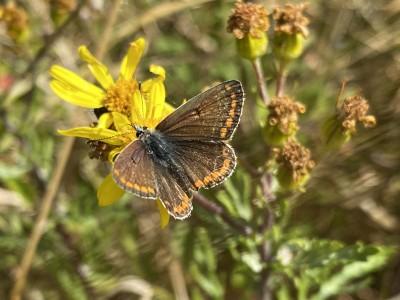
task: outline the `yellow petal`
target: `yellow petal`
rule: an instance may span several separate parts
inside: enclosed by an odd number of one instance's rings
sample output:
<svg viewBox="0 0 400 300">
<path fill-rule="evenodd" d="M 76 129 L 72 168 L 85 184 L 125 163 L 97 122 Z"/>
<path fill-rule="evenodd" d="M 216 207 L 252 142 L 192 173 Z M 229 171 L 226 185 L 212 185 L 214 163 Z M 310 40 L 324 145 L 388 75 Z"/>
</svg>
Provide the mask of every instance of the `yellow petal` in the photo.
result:
<svg viewBox="0 0 400 300">
<path fill-rule="evenodd" d="M 125 193 L 125 191 L 120 188 L 114 181 L 111 174 L 109 174 L 103 181 L 100 186 L 97 193 L 98 203 L 99 206 L 107 206 L 112 204 L 122 197 Z"/>
<path fill-rule="evenodd" d="M 156 65 L 150 65 L 150 71 L 158 76 L 150 80 L 146 80 L 142 85 L 142 91 L 148 95 L 148 108 L 146 118 L 147 123 L 145 124 L 149 127 L 155 127 L 161 121 L 171 112 L 175 109 L 171 106 L 165 103 L 165 99 L 166 95 L 164 83 L 163 83 L 166 77 L 165 69 L 160 66 Z M 167 106 L 167 110 L 165 110 L 166 104 Z"/>
<path fill-rule="evenodd" d="M 91 72 L 104 89 L 108 89 L 110 85 L 114 83 L 113 79 L 109 72 L 108 71 L 107 67 L 97 60 L 90 52 L 85 46 L 81 46 L 78 51 L 81 58 L 83 60 L 89 64 L 88 66 Z"/>
<path fill-rule="evenodd" d="M 146 120 L 148 115 L 147 111 L 148 107 L 147 102 L 143 96 L 141 91 L 137 90 L 136 89 L 133 93 L 131 101 L 131 113 L 132 119 L 134 124 L 137 124 L 141 126 L 147 126 L 147 125 Z"/>
<path fill-rule="evenodd" d="M 105 95 L 103 90 L 81 78 L 74 73 L 66 69 L 59 66 L 53 66 L 50 71 L 51 75 L 55 78 L 50 84 L 51 87 L 56 94 L 61 98 L 66 101 L 76 105 L 88 108 L 98 108 L 103 106 L 103 100 Z"/>
<path fill-rule="evenodd" d="M 141 38 L 130 44 L 130 49 L 129 47 L 128 54 L 124 57 L 120 70 L 120 78 L 122 78 L 128 81 L 132 79 L 136 71 L 137 66 L 144 51 L 145 47 L 145 39 Z"/>
<path fill-rule="evenodd" d="M 80 90 L 95 97 L 102 95 L 104 95 L 104 91 L 98 87 L 81 78 L 73 72 L 60 66 L 55 65 L 51 67 L 50 73 L 53 78 L 61 82 L 72 89 Z"/>
<path fill-rule="evenodd" d="M 169 214 L 162 203 L 160 199 L 158 199 L 156 200 L 160 215 L 161 221 L 161 223 L 160 228 L 163 229 L 168 225 L 170 216 Z"/>
<path fill-rule="evenodd" d="M 151 112 L 149 116 L 153 122 L 159 123 L 165 116 L 163 116 L 164 107 L 165 103 L 165 97 L 166 95 L 164 83 L 160 81 L 159 82 L 155 82 L 150 90 L 149 95 L 149 101 L 153 106 Z"/>
<path fill-rule="evenodd" d="M 90 139 L 91 140 L 100 140 L 106 143 L 113 145 L 119 146 L 123 143 L 119 138 L 118 140 L 119 133 L 113 130 L 102 128 L 82 127 L 79 127 L 66 130 L 58 130 L 58 133 L 65 136 L 72 136 Z"/>
<path fill-rule="evenodd" d="M 129 131 L 134 134 L 136 133 L 134 129 L 131 125 L 131 123 L 127 116 L 118 112 L 112 112 L 114 123 L 116 130 L 120 133 L 125 133 L 125 131 L 128 135 L 130 133 Z"/>
<path fill-rule="evenodd" d="M 81 107 L 90 108 L 99 108 L 104 106 L 103 100 L 105 95 L 94 96 L 82 91 L 82 90 L 72 88 L 72 87 L 65 84 L 56 80 L 50 81 L 50 86 L 55 94 L 59 96 L 62 99 L 70 103 Z"/>
<path fill-rule="evenodd" d="M 110 152 L 108 156 L 108 161 L 113 164 L 115 160 L 115 156 L 121 152 L 125 147 L 125 144 L 124 146 L 116 148 L 110 151 Z"/>
<path fill-rule="evenodd" d="M 113 122 L 113 118 L 111 113 L 103 113 L 99 118 L 97 122 L 98 123 L 97 128 L 103 128 L 107 129 L 110 128 Z"/>
<path fill-rule="evenodd" d="M 164 81 L 166 78 L 166 72 L 164 68 L 160 66 L 156 65 L 150 65 L 150 72 L 154 74 L 159 75 L 156 80 L 160 81 Z"/>
</svg>

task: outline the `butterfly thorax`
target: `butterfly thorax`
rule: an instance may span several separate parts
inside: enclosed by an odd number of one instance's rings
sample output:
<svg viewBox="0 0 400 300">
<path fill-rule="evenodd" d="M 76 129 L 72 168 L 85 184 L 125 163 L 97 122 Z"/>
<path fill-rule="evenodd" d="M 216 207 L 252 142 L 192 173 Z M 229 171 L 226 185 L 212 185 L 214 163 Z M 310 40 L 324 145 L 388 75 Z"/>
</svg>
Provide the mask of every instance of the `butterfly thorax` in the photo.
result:
<svg viewBox="0 0 400 300">
<path fill-rule="evenodd" d="M 136 133 L 137 138 L 143 142 L 145 146 L 147 151 L 153 158 L 155 163 L 157 163 L 167 167 L 173 163 L 170 153 L 174 152 L 174 147 L 172 143 L 169 142 L 167 137 L 162 133 L 155 129 L 152 129 L 135 125 Z"/>
</svg>

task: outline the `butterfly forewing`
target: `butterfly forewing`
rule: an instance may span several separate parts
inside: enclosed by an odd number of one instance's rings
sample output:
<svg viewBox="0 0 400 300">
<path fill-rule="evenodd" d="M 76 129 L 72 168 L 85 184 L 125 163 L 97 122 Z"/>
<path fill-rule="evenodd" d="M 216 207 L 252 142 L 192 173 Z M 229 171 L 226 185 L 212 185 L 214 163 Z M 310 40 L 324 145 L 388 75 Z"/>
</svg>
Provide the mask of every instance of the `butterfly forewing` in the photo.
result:
<svg viewBox="0 0 400 300">
<path fill-rule="evenodd" d="M 164 119 L 156 128 L 169 136 L 185 140 L 217 141 L 230 139 L 239 122 L 244 99 L 244 93 L 240 81 L 232 80 L 220 84 L 203 93 L 196 96 L 181 106 L 171 114 Z"/>
<path fill-rule="evenodd" d="M 116 183 L 126 191 L 141 197 L 155 199 L 157 196 L 157 190 L 154 167 L 154 163 L 143 142 L 139 140 L 136 140 L 129 144 L 118 156 L 114 164 L 112 174 Z"/>
</svg>

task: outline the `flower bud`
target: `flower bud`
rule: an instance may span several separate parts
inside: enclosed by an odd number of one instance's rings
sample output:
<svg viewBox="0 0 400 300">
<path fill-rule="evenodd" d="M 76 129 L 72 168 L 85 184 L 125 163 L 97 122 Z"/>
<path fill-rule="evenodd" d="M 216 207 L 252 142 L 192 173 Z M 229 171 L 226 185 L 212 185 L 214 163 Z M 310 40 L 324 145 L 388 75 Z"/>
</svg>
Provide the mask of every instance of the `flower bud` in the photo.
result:
<svg viewBox="0 0 400 300">
<path fill-rule="evenodd" d="M 266 33 L 269 27 L 268 12 L 263 5 L 248 3 L 244 3 L 240 0 L 237 0 L 233 12 L 228 21 L 227 31 L 233 33 L 236 38 L 238 52 L 244 59 L 253 60 L 265 54 L 267 49 L 268 41 Z"/>
<path fill-rule="evenodd" d="M 362 122 L 365 127 L 372 127 L 376 125 L 376 121 L 375 117 L 371 115 L 367 115 L 369 108 L 368 102 L 362 96 L 353 96 L 345 99 L 342 105 L 337 106 L 335 114 L 328 117 L 323 124 L 321 128 L 321 138 L 324 144 L 326 150 L 334 150 L 339 148 L 345 143 L 349 141 L 356 132 L 356 127 L 358 122 Z"/>
<path fill-rule="evenodd" d="M 272 49 L 275 56 L 281 63 L 285 63 L 299 57 L 303 52 L 305 39 L 308 37 L 308 30 L 307 25 L 309 24 L 309 20 L 303 14 L 304 10 L 307 8 L 308 4 L 301 4 L 297 5 L 287 4 L 282 8 L 276 8 L 273 13 L 274 25 L 274 36 L 272 44 Z"/>
<path fill-rule="evenodd" d="M 7 34 L 13 41 L 17 43 L 24 42 L 29 36 L 28 16 L 24 9 L 16 6 L 12 4 L 5 6 L 0 6 L 0 22 L 5 24 Z"/>
<path fill-rule="evenodd" d="M 283 145 L 288 138 L 295 135 L 298 130 L 298 114 L 306 112 L 305 106 L 299 102 L 295 101 L 289 97 L 284 96 L 282 97 L 278 97 L 272 98 L 270 103 L 268 107 L 270 113 L 267 119 L 267 122 L 263 130 L 264 138 L 267 143 L 272 146 L 279 146 Z"/>
<path fill-rule="evenodd" d="M 288 190 L 292 190 L 301 188 L 308 181 L 311 169 L 315 166 L 314 162 L 311 158 L 311 154 L 310 150 L 306 148 L 301 145 L 293 138 L 289 138 L 286 142 L 283 147 L 279 148 L 275 148 L 274 151 L 276 154 L 276 161 L 278 165 L 277 179 L 282 188 Z"/>
</svg>

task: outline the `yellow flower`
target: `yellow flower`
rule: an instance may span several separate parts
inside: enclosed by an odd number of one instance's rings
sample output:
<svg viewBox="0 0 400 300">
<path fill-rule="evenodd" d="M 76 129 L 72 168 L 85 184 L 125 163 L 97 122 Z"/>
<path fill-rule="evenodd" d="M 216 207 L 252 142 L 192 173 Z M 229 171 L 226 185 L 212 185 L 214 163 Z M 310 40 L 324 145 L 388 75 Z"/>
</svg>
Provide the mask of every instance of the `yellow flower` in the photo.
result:
<svg viewBox="0 0 400 300">
<path fill-rule="evenodd" d="M 150 66 L 150 71 L 157 76 L 141 83 L 136 80 L 135 75 L 136 69 L 145 47 L 145 39 L 139 39 L 131 44 L 127 54 L 121 64 L 119 78 L 114 81 L 107 68 L 92 55 L 84 45 L 79 48 L 79 55 L 87 63 L 90 70 L 101 86 L 101 88 L 83 79 L 74 73 L 60 66 L 53 66 L 50 73 L 54 79 L 50 84 L 54 92 L 63 100 L 82 107 L 94 109 L 103 109 L 103 113 L 99 117 L 97 125 L 93 127 L 81 127 L 58 131 L 61 135 L 79 137 L 108 144 L 109 148 L 108 160 L 113 163 L 115 156 L 130 143 L 137 138 L 132 124 L 140 125 L 141 127 L 154 128 L 168 115 L 172 112 L 173 108 L 165 102 L 165 89 L 164 85 L 165 71 L 162 67 L 154 65 Z M 111 205 L 126 193 L 113 181 L 110 173 L 100 186 L 97 194 L 100 206 Z M 163 228 L 168 224 L 169 216 L 163 205 L 157 199 Z"/>
</svg>

